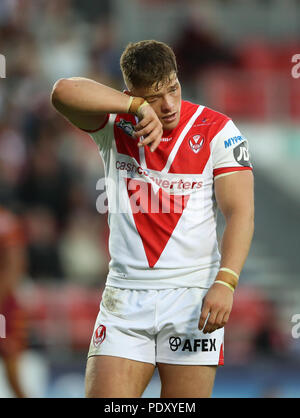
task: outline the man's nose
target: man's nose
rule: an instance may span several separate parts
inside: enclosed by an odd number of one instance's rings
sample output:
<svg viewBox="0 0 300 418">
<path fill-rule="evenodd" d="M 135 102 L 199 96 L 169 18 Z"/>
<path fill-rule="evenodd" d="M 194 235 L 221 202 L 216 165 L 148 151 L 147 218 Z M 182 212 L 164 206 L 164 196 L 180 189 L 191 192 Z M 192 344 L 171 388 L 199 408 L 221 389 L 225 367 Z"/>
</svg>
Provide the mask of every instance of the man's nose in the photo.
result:
<svg viewBox="0 0 300 418">
<path fill-rule="evenodd" d="M 163 113 L 170 113 L 173 109 L 173 102 L 171 98 L 167 96 L 165 96 L 164 98 L 163 96 L 162 106 L 161 108 Z"/>
</svg>

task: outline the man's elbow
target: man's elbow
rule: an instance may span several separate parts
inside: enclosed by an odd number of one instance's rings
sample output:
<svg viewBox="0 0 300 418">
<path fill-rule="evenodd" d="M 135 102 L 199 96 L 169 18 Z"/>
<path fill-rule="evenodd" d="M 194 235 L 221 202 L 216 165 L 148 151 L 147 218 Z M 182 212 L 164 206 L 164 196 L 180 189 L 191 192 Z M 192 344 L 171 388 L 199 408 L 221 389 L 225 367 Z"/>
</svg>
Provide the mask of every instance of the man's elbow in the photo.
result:
<svg viewBox="0 0 300 418">
<path fill-rule="evenodd" d="M 245 211 L 239 215 L 239 221 L 240 223 L 244 223 L 244 225 L 247 225 L 249 230 L 253 235 L 255 226 L 254 210 L 249 209 L 251 210 Z"/>
<path fill-rule="evenodd" d="M 68 84 L 68 79 L 62 78 L 57 81 L 56 82 L 53 87 L 50 98 L 51 102 L 55 109 L 60 110 L 63 102 L 64 93 Z"/>
</svg>

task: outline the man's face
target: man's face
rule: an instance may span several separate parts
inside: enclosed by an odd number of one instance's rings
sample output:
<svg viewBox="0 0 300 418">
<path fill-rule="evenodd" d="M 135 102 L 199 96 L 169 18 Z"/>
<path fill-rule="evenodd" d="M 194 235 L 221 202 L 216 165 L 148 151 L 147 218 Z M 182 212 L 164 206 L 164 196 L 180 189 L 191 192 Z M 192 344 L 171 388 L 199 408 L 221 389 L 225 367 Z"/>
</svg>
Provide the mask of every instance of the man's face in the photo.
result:
<svg viewBox="0 0 300 418">
<path fill-rule="evenodd" d="M 163 126 L 163 130 L 171 130 L 175 128 L 178 124 L 180 119 L 181 101 L 181 87 L 176 74 L 174 73 L 170 78 L 169 82 L 165 84 L 159 85 L 157 90 L 156 84 L 149 88 L 138 88 L 130 87 L 130 93 L 136 96 L 145 98 L 153 108 Z"/>
</svg>

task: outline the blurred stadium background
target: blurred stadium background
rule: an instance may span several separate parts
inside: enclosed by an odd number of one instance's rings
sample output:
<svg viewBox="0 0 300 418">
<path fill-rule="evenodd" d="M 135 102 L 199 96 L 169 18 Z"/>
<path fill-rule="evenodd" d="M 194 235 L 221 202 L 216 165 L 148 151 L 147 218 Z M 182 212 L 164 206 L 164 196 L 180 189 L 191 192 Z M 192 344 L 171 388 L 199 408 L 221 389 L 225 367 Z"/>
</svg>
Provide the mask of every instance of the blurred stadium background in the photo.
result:
<svg viewBox="0 0 300 418">
<path fill-rule="evenodd" d="M 123 86 L 119 67 L 119 55 L 128 42 L 144 39 L 156 39 L 168 42 L 177 53 L 184 98 L 210 106 L 231 116 L 249 140 L 255 175 L 256 209 L 256 228 L 252 248 L 235 295 L 234 307 L 226 330 L 225 351 L 225 366 L 218 371 L 213 397 L 300 397 L 300 338 L 292 337 L 292 316 L 300 313 L 300 244 L 299 240 L 300 208 L 300 79 L 292 77 L 292 57 L 300 52 L 300 0 L 184 0 L 0 0 L 0 53 L 6 57 L 6 78 L 0 79 L 0 204 L 16 213 L 24 225 L 26 233 L 27 270 L 18 288 L 18 296 L 28 318 L 28 342 L 22 357 L 20 373 L 26 392 L 33 397 L 83 397 L 86 354 L 107 272 L 108 257 L 106 216 L 97 213 L 95 203 L 99 193 L 96 189 L 97 180 L 103 176 L 103 166 L 95 146 L 89 137 L 67 123 L 50 107 L 49 96 L 54 82 L 61 77 L 84 75 L 122 90 Z M 155 374 L 144 397 L 158 397 L 160 388 L 159 377 Z M 13 397 L 0 366 L 0 397 Z M 219 235 L 224 224 L 220 214 Z"/>
</svg>

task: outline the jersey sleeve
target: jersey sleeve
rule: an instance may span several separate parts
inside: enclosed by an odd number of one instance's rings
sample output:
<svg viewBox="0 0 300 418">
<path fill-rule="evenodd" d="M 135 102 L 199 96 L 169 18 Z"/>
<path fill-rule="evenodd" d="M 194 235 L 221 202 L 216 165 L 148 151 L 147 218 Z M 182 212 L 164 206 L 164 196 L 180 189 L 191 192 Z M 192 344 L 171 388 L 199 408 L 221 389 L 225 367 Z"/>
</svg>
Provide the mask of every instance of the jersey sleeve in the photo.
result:
<svg viewBox="0 0 300 418">
<path fill-rule="evenodd" d="M 102 153 L 106 153 L 111 148 L 112 142 L 114 136 L 113 132 L 113 128 L 115 117 L 117 115 L 110 115 L 108 114 L 104 122 L 98 129 L 94 130 L 90 130 L 80 129 L 83 131 L 89 134 L 89 135 L 97 145 Z"/>
<path fill-rule="evenodd" d="M 211 151 L 213 167 L 213 174 L 214 178 L 229 173 L 242 170 L 252 170 L 253 168 L 250 159 L 248 141 L 241 133 L 232 120 L 229 120 L 221 131 L 215 136 L 211 142 Z"/>
</svg>

